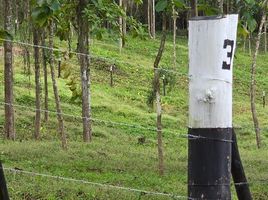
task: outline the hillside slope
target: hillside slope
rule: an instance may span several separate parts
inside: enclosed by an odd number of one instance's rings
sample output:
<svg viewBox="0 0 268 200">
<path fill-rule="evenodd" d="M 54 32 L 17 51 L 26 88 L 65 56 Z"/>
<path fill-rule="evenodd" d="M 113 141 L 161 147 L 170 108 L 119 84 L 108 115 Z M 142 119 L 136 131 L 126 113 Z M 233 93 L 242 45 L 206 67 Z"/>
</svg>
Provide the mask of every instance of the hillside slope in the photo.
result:
<svg viewBox="0 0 268 200">
<path fill-rule="evenodd" d="M 147 98 L 150 93 L 153 74 L 153 61 L 159 47 L 159 40 L 143 40 L 128 38 L 127 46 L 120 55 L 115 42 L 107 38 L 102 41 L 93 41 L 91 46 L 92 58 L 91 74 L 92 90 L 93 140 L 91 144 L 83 144 L 82 136 L 81 110 L 79 100 L 72 100 L 72 93 L 67 84 L 72 78 L 77 81 L 79 73 L 76 56 L 67 61 L 63 62 L 62 77 L 58 79 L 66 129 L 68 136 L 69 146 L 67 151 L 61 150 L 57 129 L 57 123 L 51 82 L 49 82 L 49 96 L 50 118 L 48 123 L 42 123 L 42 140 L 37 142 L 32 139 L 34 127 L 34 76 L 25 75 L 22 55 L 18 52 L 14 59 L 15 75 L 14 79 L 15 87 L 15 98 L 17 141 L 13 142 L 5 141 L 1 136 L 0 145 L 0 159 L 4 161 L 5 167 L 16 168 L 23 170 L 90 181 L 94 182 L 173 194 L 185 196 L 187 187 L 187 137 L 188 87 L 187 69 L 188 64 L 187 45 L 187 38 L 178 38 L 177 47 L 177 67 L 172 69 L 172 41 L 169 37 L 161 67 L 170 70 L 164 74 L 174 80 L 174 87 L 167 87 L 167 95 L 162 97 L 163 111 L 165 166 L 165 175 L 161 178 L 157 172 L 157 146 L 156 133 L 154 129 L 156 115 L 154 109 L 147 105 Z M 251 57 L 239 49 L 237 50 L 234 68 L 234 124 L 237 129 L 238 138 L 245 169 L 252 187 L 254 199 L 268 199 L 268 162 L 266 161 L 268 149 L 268 109 L 262 107 L 262 91 L 268 91 L 268 69 L 266 65 L 268 61 L 268 56 L 261 54 L 258 60 L 257 80 L 258 88 L 258 103 L 257 108 L 262 130 L 262 149 L 257 150 L 255 143 L 255 137 L 251 118 L 249 96 L 250 70 Z M 76 182 L 13 172 L 6 170 L 9 191 L 12 199 L 170 199 L 170 197 L 158 195 L 149 195 L 142 192 L 123 190 Z M 109 70 L 111 65 L 115 65 L 114 86 L 110 87 L 110 74 Z M 0 127 L 2 133 L 4 122 L 4 106 L 1 106 Z M 3 105 L 4 87 L 1 83 L 0 101 Z M 67 44 L 57 41 L 57 46 L 66 50 Z M 146 137 L 144 145 L 137 142 L 140 137 Z M 3 68 L 0 68 L 0 79 L 3 84 Z M 3 66 L 3 57 L 0 63 Z"/>
</svg>

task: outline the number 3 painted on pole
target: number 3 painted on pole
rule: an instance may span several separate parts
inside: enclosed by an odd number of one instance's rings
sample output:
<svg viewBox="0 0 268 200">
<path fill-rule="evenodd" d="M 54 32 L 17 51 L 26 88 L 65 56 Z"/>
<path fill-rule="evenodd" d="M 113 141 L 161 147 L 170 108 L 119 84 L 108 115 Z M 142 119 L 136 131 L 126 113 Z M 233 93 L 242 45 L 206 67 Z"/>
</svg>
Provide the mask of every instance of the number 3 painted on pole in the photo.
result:
<svg viewBox="0 0 268 200">
<path fill-rule="evenodd" d="M 227 58 L 230 58 L 230 64 L 226 64 L 228 63 L 225 61 L 223 62 L 222 67 L 223 70 L 230 70 L 231 66 L 232 59 L 233 55 L 234 41 L 232 40 L 227 39 L 224 41 L 224 45 L 223 48 L 226 49 L 228 45 L 229 46 L 231 47 L 231 51 L 227 53 Z"/>
</svg>

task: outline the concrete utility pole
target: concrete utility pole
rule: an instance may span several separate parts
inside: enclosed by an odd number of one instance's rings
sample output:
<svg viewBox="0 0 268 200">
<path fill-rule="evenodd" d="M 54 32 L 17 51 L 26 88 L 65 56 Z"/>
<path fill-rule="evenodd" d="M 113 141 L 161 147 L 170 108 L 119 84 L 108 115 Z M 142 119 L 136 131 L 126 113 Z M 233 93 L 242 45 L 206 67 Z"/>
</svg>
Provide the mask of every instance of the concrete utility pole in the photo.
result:
<svg viewBox="0 0 268 200">
<path fill-rule="evenodd" d="M 189 66 L 190 83 L 189 88 L 190 95 L 189 110 L 189 152 L 188 175 L 188 194 L 189 198 L 198 199 L 218 199 L 231 200 L 230 184 L 231 176 L 231 159 L 232 137 L 232 93 L 233 61 L 236 43 L 236 39 L 238 19 L 238 15 L 228 15 L 217 17 L 203 17 L 193 18 L 189 23 L 189 57 L 190 61 Z"/>
</svg>

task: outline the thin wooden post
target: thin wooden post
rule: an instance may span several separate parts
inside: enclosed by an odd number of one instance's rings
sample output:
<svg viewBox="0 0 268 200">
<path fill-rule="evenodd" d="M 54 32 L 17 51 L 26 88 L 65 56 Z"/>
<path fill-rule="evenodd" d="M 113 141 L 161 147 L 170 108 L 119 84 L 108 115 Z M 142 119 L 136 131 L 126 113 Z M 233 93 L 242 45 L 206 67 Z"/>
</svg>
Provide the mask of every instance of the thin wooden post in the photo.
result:
<svg viewBox="0 0 268 200">
<path fill-rule="evenodd" d="M 190 83 L 189 88 L 190 95 L 189 110 L 189 140 L 188 173 L 188 197 L 194 199 L 218 199 L 231 200 L 231 194 L 230 186 L 231 178 L 231 159 L 232 137 L 232 91 L 233 61 L 235 49 L 238 19 L 238 15 L 226 15 L 228 16 L 208 17 L 197 17 L 190 20 L 189 27 L 189 57 L 190 61 L 189 66 Z"/>
<path fill-rule="evenodd" d="M 263 108 L 267 107 L 266 106 L 266 93 L 267 92 L 263 91 L 263 96 L 262 94 L 263 100 Z"/>
<path fill-rule="evenodd" d="M 110 86 L 113 87 L 114 86 L 113 79 L 114 65 L 111 65 L 110 68 Z"/>
<path fill-rule="evenodd" d="M 0 160 L 0 199 L 3 200 L 9 200 L 8 190 L 7 189 L 6 182 L 3 169 L 2 163 Z"/>
</svg>

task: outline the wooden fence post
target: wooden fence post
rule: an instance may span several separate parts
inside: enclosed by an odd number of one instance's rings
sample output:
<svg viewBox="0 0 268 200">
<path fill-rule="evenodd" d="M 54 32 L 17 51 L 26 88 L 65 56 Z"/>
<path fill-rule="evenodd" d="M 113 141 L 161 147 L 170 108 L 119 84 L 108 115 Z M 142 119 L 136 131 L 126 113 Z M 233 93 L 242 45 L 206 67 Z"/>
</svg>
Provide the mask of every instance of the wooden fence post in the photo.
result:
<svg viewBox="0 0 268 200">
<path fill-rule="evenodd" d="M 110 86 L 113 87 L 114 85 L 113 79 L 114 65 L 111 65 L 110 68 Z"/>
<path fill-rule="evenodd" d="M 198 199 L 218 199 L 231 200 L 230 184 L 231 178 L 231 159 L 232 137 L 232 93 L 233 61 L 236 43 L 236 39 L 238 19 L 238 15 L 228 15 L 226 16 L 202 17 L 192 18 L 189 23 L 189 57 L 190 61 L 189 66 L 190 83 L 189 88 L 190 96 L 189 101 L 189 134 L 188 179 L 188 194 L 189 198 Z"/>
<path fill-rule="evenodd" d="M 267 92 L 263 91 L 263 108 L 265 108 L 266 104 L 266 93 Z"/>
</svg>

